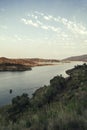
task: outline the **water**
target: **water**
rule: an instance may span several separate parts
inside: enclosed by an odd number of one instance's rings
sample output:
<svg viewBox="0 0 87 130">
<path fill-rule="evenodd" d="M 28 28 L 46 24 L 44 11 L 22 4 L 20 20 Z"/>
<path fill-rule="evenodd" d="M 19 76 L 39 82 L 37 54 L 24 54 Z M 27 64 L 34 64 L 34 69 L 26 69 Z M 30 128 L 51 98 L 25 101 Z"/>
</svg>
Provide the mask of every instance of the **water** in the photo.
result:
<svg viewBox="0 0 87 130">
<path fill-rule="evenodd" d="M 62 74 L 65 77 L 68 75 L 64 72 L 67 70 L 72 68 L 76 65 L 78 64 L 82 64 L 82 62 L 72 62 L 70 63 L 59 63 L 58 65 L 48 66 L 34 67 L 31 71 L 17 72 L 0 72 L 0 106 L 11 103 L 11 99 L 16 96 L 19 95 L 23 94 L 24 93 L 28 93 L 31 98 L 32 94 L 33 93 L 34 93 L 36 89 L 37 89 L 44 86 L 44 85 L 48 85 L 51 78 L 52 79 L 54 76 Z M 12 93 L 10 95 L 9 90 L 12 89 Z"/>
</svg>

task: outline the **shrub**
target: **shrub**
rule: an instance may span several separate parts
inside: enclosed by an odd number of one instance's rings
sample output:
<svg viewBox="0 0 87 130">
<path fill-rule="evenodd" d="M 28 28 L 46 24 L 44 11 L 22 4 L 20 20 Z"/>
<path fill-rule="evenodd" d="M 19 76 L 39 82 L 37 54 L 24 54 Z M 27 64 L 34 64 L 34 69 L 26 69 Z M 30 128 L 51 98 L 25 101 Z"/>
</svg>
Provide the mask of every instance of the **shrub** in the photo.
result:
<svg viewBox="0 0 87 130">
<path fill-rule="evenodd" d="M 27 94 L 23 94 L 20 96 L 18 96 L 12 99 L 12 105 L 8 108 L 7 112 L 8 114 L 8 118 L 14 122 L 16 121 L 20 114 L 24 112 L 30 105 L 30 103 L 29 98 Z"/>
</svg>

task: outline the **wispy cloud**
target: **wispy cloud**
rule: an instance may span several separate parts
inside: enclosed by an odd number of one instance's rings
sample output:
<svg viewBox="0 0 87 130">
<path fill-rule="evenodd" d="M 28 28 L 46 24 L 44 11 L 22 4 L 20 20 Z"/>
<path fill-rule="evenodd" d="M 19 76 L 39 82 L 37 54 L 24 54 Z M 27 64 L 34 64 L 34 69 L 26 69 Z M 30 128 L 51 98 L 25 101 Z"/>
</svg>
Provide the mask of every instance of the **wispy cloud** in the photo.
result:
<svg viewBox="0 0 87 130">
<path fill-rule="evenodd" d="M 80 42 L 85 40 L 87 35 L 87 28 L 81 23 L 65 18 L 64 18 L 60 16 L 55 17 L 51 15 L 47 15 L 43 13 L 36 11 L 31 14 L 28 14 L 28 17 L 26 18 L 21 18 L 21 20 L 24 24 L 35 27 L 36 28 L 43 29 L 44 31 L 48 31 L 48 36 L 49 34 L 49 33 L 53 32 L 53 37 L 55 37 L 55 42 L 60 41 L 58 42 L 65 43 L 63 42 L 70 43 L 72 42 L 73 43 L 76 41 L 80 41 Z M 86 45 L 86 42 L 85 43 Z"/>
<path fill-rule="evenodd" d="M 82 23 L 77 23 L 73 21 L 70 21 L 64 18 L 62 18 L 61 17 L 60 22 L 66 26 L 68 30 L 69 29 L 72 33 L 85 35 L 86 34 L 87 36 L 87 31 L 86 27 L 81 24 Z"/>
<path fill-rule="evenodd" d="M 45 30 L 48 30 L 50 28 L 48 26 L 44 25 L 42 25 L 41 28 Z"/>
<path fill-rule="evenodd" d="M 51 20 L 53 18 L 50 16 L 44 16 L 44 19 L 47 20 Z"/>
<path fill-rule="evenodd" d="M 57 27 L 51 26 L 49 26 L 49 29 L 55 32 L 60 32 L 61 29 Z"/>
<path fill-rule="evenodd" d="M 26 16 L 30 17 L 30 16 L 35 19 L 39 19 L 37 18 L 39 17 L 33 14 L 31 15 L 29 14 Z"/>
<path fill-rule="evenodd" d="M 33 12 L 38 15 L 44 16 L 44 13 L 42 13 L 37 11 Z"/>
<path fill-rule="evenodd" d="M 37 27 L 45 30 L 49 30 L 55 32 L 59 32 L 59 30 L 62 30 L 58 27 L 53 26 L 55 25 L 50 25 L 49 23 L 49 25 L 41 21 L 42 20 L 37 18 L 39 17 L 33 14 L 32 15 L 28 14 L 29 18 L 30 19 L 22 18 L 21 19 L 21 20 L 24 24 L 34 26 L 32 27 Z M 40 15 L 41 15 L 43 19 L 48 20 L 48 21 L 52 19 L 52 16 L 51 15 L 47 16 L 46 17 L 43 13 L 35 12 Z M 34 19 L 34 23 L 32 19 L 32 17 Z"/>
<path fill-rule="evenodd" d="M 61 29 L 54 26 L 48 25 L 47 25 L 43 23 L 38 20 L 36 20 L 36 22 L 31 21 L 33 20 L 22 18 L 21 20 L 24 24 L 29 25 L 36 27 L 38 27 L 45 30 L 49 30 L 55 32 L 59 31 Z"/>
<path fill-rule="evenodd" d="M 43 24 L 41 21 L 37 20 L 36 19 L 36 23 L 40 25 L 44 25 Z"/>
<path fill-rule="evenodd" d="M 39 26 L 36 24 L 42 24 L 41 22 L 38 18 L 39 15 L 42 17 L 40 18 L 50 22 L 51 21 L 55 22 L 56 25 L 58 23 L 65 26 L 67 30 L 68 30 L 72 33 L 76 34 L 87 35 L 87 28 L 83 25 L 80 23 L 73 21 L 66 19 L 68 18 L 59 17 L 61 16 L 55 17 L 51 15 L 46 15 L 43 13 L 36 11 L 31 15 L 29 13 L 29 17 L 30 16 L 40 22 L 36 22 L 35 26 Z M 48 27 L 52 29 L 51 30 L 55 31 L 58 30 L 54 27 L 56 26 L 52 27 Z M 40 28 L 47 29 L 47 27 L 43 27 L 47 25 L 44 25 L 44 23 L 43 24 L 43 26 Z M 31 21 L 28 22 L 33 25 L 33 22 Z"/>
<path fill-rule="evenodd" d="M 48 20 L 52 20 L 61 24 L 65 25 L 67 29 L 68 29 L 73 33 L 75 33 L 85 35 L 86 34 L 87 36 L 87 28 L 83 25 L 80 23 L 76 23 L 78 22 L 71 21 L 65 18 L 63 18 L 59 16 L 57 18 L 49 15 L 50 16 L 46 16 L 46 14 L 43 18 L 48 21 Z"/>
<path fill-rule="evenodd" d="M 24 18 L 21 19 L 21 20 L 24 24 L 29 25 L 33 25 L 31 26 L 38 27 L 39 26 L 38 23 L 33 22 L 32 20 L 28 20 Z"/>
</svg>

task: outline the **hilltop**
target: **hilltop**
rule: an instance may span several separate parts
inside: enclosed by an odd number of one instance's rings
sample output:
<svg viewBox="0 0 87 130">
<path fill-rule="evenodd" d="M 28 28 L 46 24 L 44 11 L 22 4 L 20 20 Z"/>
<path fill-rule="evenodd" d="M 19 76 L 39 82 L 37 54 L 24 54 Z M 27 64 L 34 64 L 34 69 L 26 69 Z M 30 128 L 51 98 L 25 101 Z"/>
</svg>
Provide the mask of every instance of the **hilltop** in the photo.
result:
<svg viewBox="0 0 87 130">
<path fill-rule="evenodd" d="M 64 61 L 82 61 L 87 62 L 87 54 L 84 54 L 86 55 L 77 56 L 69 57 L 62 60 Z"/>
<path fill-rule="evenodd" d="M 3 130 L 3 128 L 10 129 L 18 130 L 22 129 L 20 130 L 87 130 L 87 65 L 85 64 L 81 65 L 78 65 L 73 68 L 74 69 L 68 70 L 66 72 L 69 76 L 66 78 L 62 77 L 62 75 L 58 76 L 58 75 L 54 77 L 54 78 L 50 80 L 50 85 L 40 88 L 34 93 L 32 98 L 30 99 L 28 96 L 28 94 L 24 94 L 20 96 L 18 96 L 12 99 L 12 104 L 1 108 L 0 111 L 0 129 Z"/>
</svg>

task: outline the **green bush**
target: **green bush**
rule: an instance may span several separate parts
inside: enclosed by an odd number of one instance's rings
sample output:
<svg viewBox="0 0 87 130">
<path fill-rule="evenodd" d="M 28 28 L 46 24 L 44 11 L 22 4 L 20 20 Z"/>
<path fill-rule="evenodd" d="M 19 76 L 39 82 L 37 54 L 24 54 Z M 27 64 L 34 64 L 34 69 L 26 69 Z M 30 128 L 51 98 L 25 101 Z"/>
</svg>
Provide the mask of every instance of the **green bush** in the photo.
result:
<svg viewBox="0 0 87 130">
<path fill-rule="evenodd" d="M 18 96 L 12 99 L 12 105 L 8 108 L 7 112 L 8 114 L 8 118 L 14 122 L 15 122 L 20 115 L 22 113 L 27 110 L 30 105 L 30 103 L 29 99 L 28 94 L 23 94 L 20 96 Z"/>
</svg>

